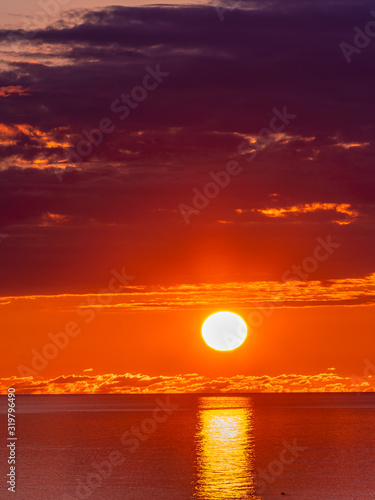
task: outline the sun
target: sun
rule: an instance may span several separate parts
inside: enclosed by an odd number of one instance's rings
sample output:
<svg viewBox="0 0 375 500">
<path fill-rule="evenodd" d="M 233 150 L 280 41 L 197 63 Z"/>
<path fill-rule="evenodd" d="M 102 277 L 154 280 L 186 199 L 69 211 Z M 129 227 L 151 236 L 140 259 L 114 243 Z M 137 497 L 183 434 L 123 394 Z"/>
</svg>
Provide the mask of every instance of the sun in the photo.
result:
<svg viewBox="0 0 375 500">
<path fill-rule="evenodd" d="M 202 328 L 202 336 L 207 345 L 216 350 L 223 351 L 230 351 L 239 347 L 244 341 L 247 335 L 247 326 L 244 320 L 238 315 L 232 312 L 222 311 L 210 315 L 204 322 Z"/>
</svg>

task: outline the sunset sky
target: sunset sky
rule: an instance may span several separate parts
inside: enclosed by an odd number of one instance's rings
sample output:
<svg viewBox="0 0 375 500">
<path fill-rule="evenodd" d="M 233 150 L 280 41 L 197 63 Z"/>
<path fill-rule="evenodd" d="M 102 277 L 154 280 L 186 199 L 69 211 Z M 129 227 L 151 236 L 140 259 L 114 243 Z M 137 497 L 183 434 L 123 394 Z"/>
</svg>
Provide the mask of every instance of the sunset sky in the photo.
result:
<svg viewBox="0 0 375 500">
<path fill-rule="evenodd" d="M 2 2 L 0 30 L 0 206 L 0 303 L 2 331 L 0 385 L 3 392 L 11 383 L 24 392 L 329 391 L 374 390 L 368 375 L 375 375 L 374 313 L 375 309 L 375 219 L 374 130 L 375 39 L 370 38 L 346 60 L 341 43 L 354 44 L 355 26 L 362 30 L 372 19 L 370 1 L 285 0 L 225 2 L 226 9 L 207 3 L 169 2 L 151 6 L 135 0 L 112 6 L 104 1 L 72 0 L 41 15 L 43 2 L 14 0 Z M 212 350 L 201 339 L 201 325 L 209 314 L 223 309 L 241 314 L 249 326 L 248 338 L 238 350 L 223 353 Z M 58 333 L 67 345 L 47 351 Z M 43 351 L 53 353 L 44 364 L 39 357 Z"/>
</svg>

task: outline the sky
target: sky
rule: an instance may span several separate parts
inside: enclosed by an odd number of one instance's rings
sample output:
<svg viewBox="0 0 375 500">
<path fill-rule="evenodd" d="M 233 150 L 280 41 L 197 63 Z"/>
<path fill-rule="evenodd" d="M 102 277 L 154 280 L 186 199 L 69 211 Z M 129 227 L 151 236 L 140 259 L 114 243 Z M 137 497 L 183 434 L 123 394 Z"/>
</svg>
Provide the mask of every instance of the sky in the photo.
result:
<svg viewBox="0 0 375 500">
<path fill-rule="evenodd" d="M 85 9 L 89 10 L 106 8 L 114 5 L 111 1 L 99 0 L 7 0 L 2 0 L 0 8 L 1 20 L 0 25 L 9 28 L 15 29 L 26 28 L 25 24 L 30 23 L 39 24 L 38 28 L 47 26 L 52 23 L 61 20 L 62 17 L 69 16 L 71 11 L 74 13 L 77 9 Z M 115 5 L 124 7 L 151 5 L 155 5 L 154 1 L 134 0 L 119 0 Z M 204 3 L 199 0 L 193 2 L 164 0 L 162 5 L 185 5 L 183 4 L 198 5 Z M 47 18 L 43 18 L 43 13 L 47 14 Z M 218 7 L 221 4 L 217 3 Z"/>
<path fill-rule="evenodd" d="M 22 392 L 314 391 L 373 390 L 370 374 L 375 374 L 373 332 L 375 275 L 374 248 L 374 111 L 375 43 L 371 31 L 371 1 L 236 1 L 219 4 L 177 2 L 162 5 L 124 2 L 115 5 L 87 0 L 55 3 L 42 15 L 44 2 L 3 1 L 0 31 L 0 272 L 0 305 L 2 329 L 0 384 L 5 391 L 11 380 Z M 248 338 L 239 349 L 226 354 L 211 350 L 201 339 L 201 325 L 208 315 L 221 309 L 239 313 L 248 324 Z"/>
</svg>

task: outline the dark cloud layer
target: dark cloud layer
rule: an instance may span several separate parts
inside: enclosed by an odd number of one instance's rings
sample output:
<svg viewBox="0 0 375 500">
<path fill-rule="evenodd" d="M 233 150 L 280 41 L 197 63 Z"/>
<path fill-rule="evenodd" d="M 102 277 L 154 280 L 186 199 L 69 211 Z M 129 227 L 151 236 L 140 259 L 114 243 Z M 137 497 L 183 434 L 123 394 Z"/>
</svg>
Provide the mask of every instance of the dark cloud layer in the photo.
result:
<svg viewBox="0 0 375 500">
<path fill-rule="evenodd" d="M 0 47 L 5 60 L 0 75 L 1 100 L 0 151 L 1 233 L 10 235 L 0 243 L 2 274 L 0 293 L 26 293 L 100 287 L 111 268 L 126 266 L 140 281 L 155 282 L 264 279 L 279 279 L 284 271 L 314 251 L 316 237 L 330 235 L 342 245 L 332 260 L 320 266 L 313 278 L 364 276 L 374 271 L 374 117 L 375 39 L 347 64 L 339 43 L 353 43 L 355 25 L 363 28 L 371 19 L 371 2 L 346 1 L 314 2 L 276 1 L 241 4 L 241 8 L 227 9 L 221 22 L 214 7 L 203 6 L 127 8 L 118 6 L 96 11 L 73 12 L 70 24 L 59 23 L 29 36 L 19 31 L 12 33 L 23 41 L 10 44 L 9 32 L 0 32 Z M 238 161 L 243 171 L 186 225 L 177 207 L 182 203 L 192 206 L 195 188 L 201 191 L 211 179 L 209 172 L 223 170 L 230 159 Z M 141 84 L 148 68 L 158 68 L 169 76 L 123 119 L 111 109 L 112 102 Z M 276 109 L 281 112 L 284 107 L 295 116 L 282 132 L 261 148 L 252 163 L 237 151 L 243 141 L 253 147 L 260 131 L 269 125 Z M 76 147 L 84 137 L 81 131 L 95 129 L 103 118 L 110 118 L 116 129 L 77 166 L 71 164 L 67 147 Z M 348 206 L 356 215 L 351 221 L 333 210 L 319 209 L 305 214 L 300 207 L 316 203 Z M 264 210 L 298 207 L 280 217 L 268 217 Z M 54 171 L 55 167 L 67 168 L 60 182 Z"/>
</svg>

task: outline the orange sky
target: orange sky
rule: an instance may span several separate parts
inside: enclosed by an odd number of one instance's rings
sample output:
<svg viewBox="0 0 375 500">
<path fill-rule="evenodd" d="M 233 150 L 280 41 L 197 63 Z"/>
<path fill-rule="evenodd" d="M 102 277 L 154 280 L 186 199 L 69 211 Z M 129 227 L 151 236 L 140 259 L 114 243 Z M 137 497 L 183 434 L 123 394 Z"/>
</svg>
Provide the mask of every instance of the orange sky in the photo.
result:
<svg viewBox="0 0 375 500">
<path fill-rule="evenodd" d="M 11 383 L 24 392 L 95 392 L 188 391 L 371 390 L 375 350 L 373 336 L 375 273 L 375 208 L 373 74 L 375 43 L 353 56 L 351 66 L 340 50 L 340 41 L 353 39 L 352 20 L 364 17 L 362 5 L 350 1 L 344 15 L 335 1 L 327 14 L 325 2 L 310 2 L 308 8 L 295 2 L 221 2 L 223 10 L 202 2 L 142 6 L 139 0 L 111 6 L 108 0 L 78 0 L 42 17 L 38 27 L 32 24 L 41 1 L 5 1 L 1 4 L 4 29 L 0 29 L 0 318 L 3 335 L 0 353 L 0 378 L 3 390 Z M 204 345 L 200 326 L 210 313 L 223 310 L 239 313 L 249 325 L 248 339 L 234 352 L 217 352 Z"/>
<path fill-rule="evenodd" d="M 24 391 L 49 392 L 138 391 L 211 390 L 215 387 L 233 391 L 246 390 L 358 390 L 358 380 L 363 379 L 362 391 L 373 387 L 368 375 L 375 374 L 375 358 L 368 359 L 373 336 L 374 297 L 375 275 L 365 279 L 342 279 L 323 284 L 319 282 L 302 283 L 260 282 L 217 285 L 184 285 L 167 287 L 126 285 L 121 292 L 112 294 L 104 287 L 99 294 L 11 297 L 1 298 L 0 303 L 5 328 L 13 332 L 5 340 L 4 350 L 7 354 L 1 362 L 4 387 L 7 383 L 6 376 L 31 376 L 35 378 L 17 382 Z M 204 319 L 213 312 L 225 309 L 241 314 L 249 326 L 249 335 L 244 344 L 234 352 L 218 352 L 208 348 L 202 339 L 200 330 Z M 125 373 L 130 374 L 117 383 L 112 382 Z M 107 286 L 117 288 L 111 276 Z M 68 379 L 58 379 L 62 374 Z"/>
</svg>

